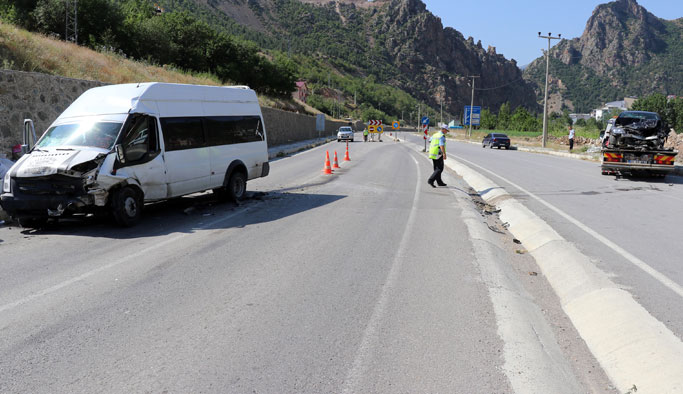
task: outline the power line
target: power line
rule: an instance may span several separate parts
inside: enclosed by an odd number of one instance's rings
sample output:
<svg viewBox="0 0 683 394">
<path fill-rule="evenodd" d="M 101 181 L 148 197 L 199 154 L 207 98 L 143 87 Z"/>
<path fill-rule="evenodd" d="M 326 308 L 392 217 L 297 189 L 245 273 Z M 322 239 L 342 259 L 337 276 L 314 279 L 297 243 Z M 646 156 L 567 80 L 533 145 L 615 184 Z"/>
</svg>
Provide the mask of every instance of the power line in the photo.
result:
<svg viewBox="0 0 683 394">
<path fill-rule="evenodd" d="M 523 80 L 525 78 L 520 78 L 515 80 L 514 80 L 507 83 L 506 84 L 495 87 L 489 88 L 477 88 L 474 90 L 479 91 L 483 91 L 499 89 L 510 85 L 516 82 Z"/>
</svg>

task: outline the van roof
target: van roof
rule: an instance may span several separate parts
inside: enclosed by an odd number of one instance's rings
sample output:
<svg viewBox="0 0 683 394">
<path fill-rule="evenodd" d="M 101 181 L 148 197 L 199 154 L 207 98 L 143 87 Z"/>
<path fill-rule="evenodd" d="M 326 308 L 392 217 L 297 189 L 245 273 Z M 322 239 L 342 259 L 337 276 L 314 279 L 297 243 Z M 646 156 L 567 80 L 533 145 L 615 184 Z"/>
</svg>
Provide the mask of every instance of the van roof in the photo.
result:
<svg viewBox="0 0 683 394">
<path fill-rule="evenodd" d="M 109 85 L 89 89 L 79 97 L 60 115 L 58 119 L 92 115 L 117 114 L 123 114 L 135 112 L 163 115 L 164 108 L 184 108 L 186 113 L 179 113 L 175 116 L 190 116 L 209 115 L 204 108 L 208 105 L 214 107 L 224 104 L 242 104 L 237 107 L 257 107 L 259 115 L 258 99 L 254 91 L 244 86 L 212 86 L 151 82 L 141 83 Z"/>
</svg>

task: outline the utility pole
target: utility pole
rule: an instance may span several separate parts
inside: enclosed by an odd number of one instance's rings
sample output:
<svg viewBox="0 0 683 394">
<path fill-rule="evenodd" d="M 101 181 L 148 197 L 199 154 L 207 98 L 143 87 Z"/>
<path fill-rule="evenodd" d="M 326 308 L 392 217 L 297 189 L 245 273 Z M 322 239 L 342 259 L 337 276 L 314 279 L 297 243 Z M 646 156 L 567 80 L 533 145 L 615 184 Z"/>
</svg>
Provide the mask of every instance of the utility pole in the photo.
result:
<svg viewBox="0 0 683 394">
<path fill-rule="evenodd" d="M 78 0 L 65 0 L 65 41 L 71 41 L 76 44 L 78 44 L 77 21 L 77 16 Z"/>
<path fill-rule="evenodd" d="M 469 119 L 469 125 L 468 138 L 471 137 L 472 125 L 473 104 L 474 94 L 475 78 L 479 78 L 480 76 L 476 75 L 478 76 L 468 76 L 468 78 L 472 78 L 472 90 L 471 101 Z"/>
<path fill-rule="evenodd" d="M 440 103 L 440 123 L 443 123 L 443 98 L 441 98 Z"/>
<path fill-rule="evenodd" d="M 549 64 L 549 58 L 550 44 L 552 39 L 561 39 L 561 33 L 556 37 L 552 37 L 552 34 L 550 33 L 546 36 L 542 36 L 540 31 L 538 33 L 538 37 L 548 39 L 548 45 L 546 53 L 545 51 L 546 63 L 545 88 L 544 100 L 543 123 L 542 146 L 544 148 L 546 147 L 547 137 L 547 110 L 548 88 Z"/>
<path fill-rule="evenodd" d="M 416 104 L 417 110 L 417 115 L 416 132 L 420 123 L 421 116 L 420 111 L 420 104 L 418 104 L 417 106 Z"/>
</svg>

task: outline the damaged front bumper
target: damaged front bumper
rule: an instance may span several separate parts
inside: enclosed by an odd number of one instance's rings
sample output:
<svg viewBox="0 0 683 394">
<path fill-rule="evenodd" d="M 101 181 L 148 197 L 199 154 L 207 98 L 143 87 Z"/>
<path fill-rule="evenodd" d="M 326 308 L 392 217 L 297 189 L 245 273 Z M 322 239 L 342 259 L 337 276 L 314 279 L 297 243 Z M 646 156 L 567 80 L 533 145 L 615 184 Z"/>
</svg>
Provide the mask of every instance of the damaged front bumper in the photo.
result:
<svg viewBox="0 0 683 394">
<path fill-rule="evenodd" d="M 84 179 L 80 177 L 71 177 L 63 175 L 52 175 L 44 177 L 24 178 L 12 178 L 11 193 L 0 194 L 0 204 L 7 213 L 14 218 L 37 217 L 59 217 L 65 214 L 92 212 L 105 205 L 107 200 L 107 193 L 105 189 L 87 187 Z"/>
</svg>

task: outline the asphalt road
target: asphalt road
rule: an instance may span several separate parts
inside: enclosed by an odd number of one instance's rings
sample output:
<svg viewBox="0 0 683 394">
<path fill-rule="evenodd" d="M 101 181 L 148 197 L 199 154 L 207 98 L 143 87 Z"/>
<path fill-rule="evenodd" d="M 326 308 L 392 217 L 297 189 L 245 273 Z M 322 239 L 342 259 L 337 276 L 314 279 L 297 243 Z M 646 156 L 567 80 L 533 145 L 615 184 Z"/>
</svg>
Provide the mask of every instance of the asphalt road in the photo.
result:
<svg viewBox="0 0 683 394">
<path fill-rule="evenodd" d="M 613 281 L 629 291 L 652 315 L 667 326 L 679 338 L 683 340 L 683 245 L 680 241 L 683 231 L 683 177 L 672 175 L 662 178 L 602 176 L 598 162 L 512 150 L 483 148 L 478 143 L 452 142 L 449 146 L 450 155 L 497 183 L 540 217 L 566 239 L 572 242 L 602 270 L 610 275 Z M 405 134 L 414 144 L 423 144 L 420 136 Z"/>
<path fill-rule="evenodd" d="M 272 163 L 270 176 L 248 183 L 252 198 L 237 206 L 216 201 L 207 193 L 147 206 L 141 225 L 123 230 L 100 218 L 62 222 L 40 230 L 0 227 L 0 393 L 178 392 L 254 393 L 451 392 L 456 393 L 613 392 L 606 378 L 567 321 L 542 276 L 537 276 L 530 256 L 514 252 L 518 247 L 493 215 L 483 214 L 462 180 L 450 172 L 443 177 L 450 187 L 433 189 L 426 184 L 432 163 L 404 144 L 389 142 L 351 144 L 351 159 L 332 175 L 321 174 L 325 149 L 337 149 L 341 160 L 345 144 L 332 143 Z M 456 155 L 469 149 L 456 144 Z M 485 152 L 510 156 L 520 152 Z"/>
</svg>

